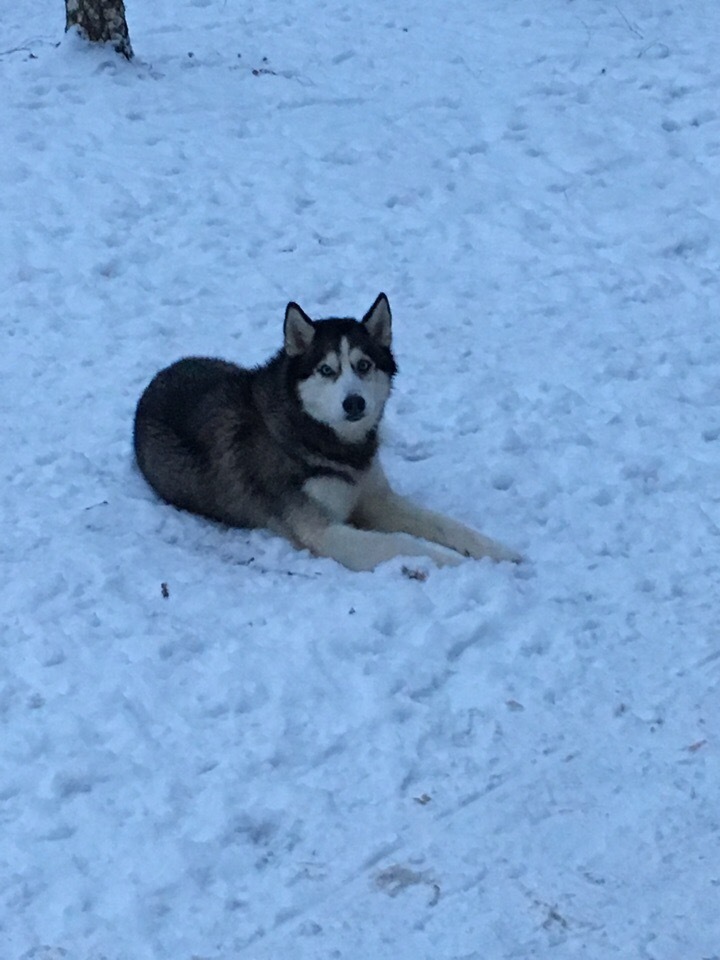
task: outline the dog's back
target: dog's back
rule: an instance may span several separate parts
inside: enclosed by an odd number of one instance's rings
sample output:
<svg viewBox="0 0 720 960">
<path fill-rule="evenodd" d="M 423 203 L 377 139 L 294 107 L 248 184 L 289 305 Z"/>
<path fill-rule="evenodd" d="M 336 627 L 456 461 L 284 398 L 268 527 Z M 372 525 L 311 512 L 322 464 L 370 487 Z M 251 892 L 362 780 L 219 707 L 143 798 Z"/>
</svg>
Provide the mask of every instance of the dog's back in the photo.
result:
<svg viewBox="0 0 720 960">
<path fill-rule="evenodd" d="M 219 519 L 224 519 L 214 494 L 213 431 L 221 428 L 224 420 L 230 430 L 233 409 L 241 412 L 243 398 L 248 412 L 250 395 L 249 372 L 231 363 L 215 359 L 192 357 L 178 361 L 157 374 L 143 393 L 137 407 L 134 424 L 134 447 L 138 465 L 151 486 L 168 502 L 178 507 Z"/>
</svg>

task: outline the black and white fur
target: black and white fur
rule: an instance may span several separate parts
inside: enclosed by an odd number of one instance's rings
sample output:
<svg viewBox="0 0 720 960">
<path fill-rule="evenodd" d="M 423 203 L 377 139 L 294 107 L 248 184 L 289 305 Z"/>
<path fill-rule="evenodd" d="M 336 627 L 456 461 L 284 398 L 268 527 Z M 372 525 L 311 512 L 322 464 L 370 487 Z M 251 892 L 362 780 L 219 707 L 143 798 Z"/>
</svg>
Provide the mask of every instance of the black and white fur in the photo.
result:
<svg viewBox="0 0 720 960">
<path fill-rule="evenodd" d="M 362 321 L 334 318 L 313 322 L 295 302 L 287 305 L 283 348 L 265 365 L 250 370 L 218 359 L 184 358 L 157 374 L 141 396 L 135 416 L 134 443 L 138 465 L 151 486 L 169 503 L 233 526 L 267 529 L 320 556 L 331 557 L 352 570 L 369 570 L 394 557 L 426 557 L 441 565 L 459 562 L 462 556 L 518 561 L 518 554 L 453 520 L 415 505 L 391 489 L 378 459 L 378 428 L 397 368 L 391 349 L 391 314 L 387 297 L 381 293 Z"/>
</svg>

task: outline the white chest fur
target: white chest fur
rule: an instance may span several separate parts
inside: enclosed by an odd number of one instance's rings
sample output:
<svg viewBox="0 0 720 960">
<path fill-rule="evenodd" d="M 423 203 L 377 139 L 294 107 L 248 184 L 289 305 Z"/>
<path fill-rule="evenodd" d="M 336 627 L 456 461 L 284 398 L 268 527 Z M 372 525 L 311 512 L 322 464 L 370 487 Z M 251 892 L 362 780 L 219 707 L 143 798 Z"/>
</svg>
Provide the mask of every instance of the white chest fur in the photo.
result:
<svg viewBox="0 0 720 960">
<path fill-rule="evenodd" d="M 339 478 L 322 476 L 311 478 L 304 483 L 303 488 L 304 492 L 319 504 L 337 522 L 346 523 L 355 509 L 361 494 L 362 483 L 351 484 Z"/>
</svg>

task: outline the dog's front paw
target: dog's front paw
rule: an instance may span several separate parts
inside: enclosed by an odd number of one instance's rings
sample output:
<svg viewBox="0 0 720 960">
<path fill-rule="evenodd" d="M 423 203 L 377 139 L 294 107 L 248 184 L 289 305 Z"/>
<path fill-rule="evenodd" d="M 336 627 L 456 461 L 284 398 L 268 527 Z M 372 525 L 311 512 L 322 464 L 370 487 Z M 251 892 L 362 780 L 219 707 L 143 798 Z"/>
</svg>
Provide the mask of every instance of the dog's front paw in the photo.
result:
<svg viewBox="0 0 720 960">
<path fill-rule="evenodd" d="M 522 563 L 524 558 L 520 553 L 498 542 L 482 536 L 478 535 L 473 538 L 473 542 L 465 547 L 461 552 L 466 556 L 476 559 L 482 559 L 487 557 L 497 562 L 509 562 L 517 564 Z"/>
<path fill-rule="evenodd" d="M 512 549 L 500 544 L 495 544 L 495 551 L 490 555 L 492 559 L 498 562 L 508 562 L 516 564 L 521 564 L 524 560 L 523 555 Z"/>
<path fill-rule="evenodd" d="M 425 555 L 438 567 L 456 566 L 463 562 L 462 556 L 456 552 L 451 550 L 438 550 L 430 547 L 424 551 Z"/>
</svg>

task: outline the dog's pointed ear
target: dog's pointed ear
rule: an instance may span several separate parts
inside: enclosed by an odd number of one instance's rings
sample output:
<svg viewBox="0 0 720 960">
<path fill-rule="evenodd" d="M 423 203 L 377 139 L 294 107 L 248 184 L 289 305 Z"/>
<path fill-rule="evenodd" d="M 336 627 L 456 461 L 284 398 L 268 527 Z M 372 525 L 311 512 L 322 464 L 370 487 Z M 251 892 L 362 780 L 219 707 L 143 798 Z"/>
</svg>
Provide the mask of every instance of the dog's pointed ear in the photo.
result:
<svg viewBox="0 0 720 960">
<path fill-rule="evenodd" d="M 362 321 L 371 337 L 383 347 L 390 348 L 392 337 L 392 323 L 391 312 L 387 296 L 383 293 L 380 293 Z"/>
<path fill-rule="evenodd" d="M 300 355 L 308 349 L 313 339 L 315 332 L 315 327 L 312 321 L 297 303 L 291 301 L 286 308 L 284 324 L 284 348 L 287 355 L 291 357 Z"/>
</svg>

